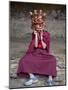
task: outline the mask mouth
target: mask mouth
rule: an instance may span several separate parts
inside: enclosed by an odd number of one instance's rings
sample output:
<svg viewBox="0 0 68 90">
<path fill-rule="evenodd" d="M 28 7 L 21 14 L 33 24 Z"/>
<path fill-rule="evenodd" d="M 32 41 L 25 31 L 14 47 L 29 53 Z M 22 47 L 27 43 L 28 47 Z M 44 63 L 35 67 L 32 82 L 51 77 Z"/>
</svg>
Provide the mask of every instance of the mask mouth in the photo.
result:
<svg viewBox="0 0 68 90">
<path fill-rule="evenodd" d="M 45 30 L 44 29 L 44 27 L 39 25 L 40 26 L 35 26 L 35 29 L 39 31 Z"/>
<path fill-rule="evenodd" d="M 37 31 L 42 31 L 42 28 L 36 28 Z"/>
</svg>

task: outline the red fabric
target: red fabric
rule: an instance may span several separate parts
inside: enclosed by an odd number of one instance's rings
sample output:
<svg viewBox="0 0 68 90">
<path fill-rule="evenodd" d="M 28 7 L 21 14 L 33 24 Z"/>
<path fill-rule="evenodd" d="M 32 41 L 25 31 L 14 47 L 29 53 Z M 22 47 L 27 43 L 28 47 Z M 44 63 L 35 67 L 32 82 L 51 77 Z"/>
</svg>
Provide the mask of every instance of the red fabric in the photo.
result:
<svg viewBox="0 0 68 90">
<path fill-rule="evenodd" d="M 46 31 L 44 31 L 43 34 L 43 40 L 46 44 L 46 50 L 49 54 L 50 50 L 50 33 Z M 34 49 L 35 37 L 34 33 L 32 33 L 32 39 L 29 45 L 29 47 L 26 53 L 32 52 Z M 38 44 L 38 46 L 39 46 L 39 45 Z"/>
<path fill-rule="evenodd" d="M 42 45 L 41 41 L 39 41 L 38 46 L 38 48 L 43 48 Z"/>
<path fill-rule="evenodd" d="M 50 47 L 50 34 L 48 32 L 44 32 L 43 35 L 43 40 L 46 44 L 48 46 L 44 49 L 37 48 L 37 49 L 34 48 L 35 38 L 34 34 L 32 32 L 32 38 L 31 42 L 29 46 L 29 49 L 28 49 L 26 54 L 24 55 L 25 56 L 20 59 L 17 71 L 17 75 L 20 76 L 18 75 L 23 75 L 24 73 L 28 74 L 29 73 L 39 74 L 46 75 L 56 76 L 57 75 L 56 68 L 56 60 L 55 56 L 51 55 L 49 51 Z M 41 48 L 41 45 L 40 46 Z"/>
</svg>

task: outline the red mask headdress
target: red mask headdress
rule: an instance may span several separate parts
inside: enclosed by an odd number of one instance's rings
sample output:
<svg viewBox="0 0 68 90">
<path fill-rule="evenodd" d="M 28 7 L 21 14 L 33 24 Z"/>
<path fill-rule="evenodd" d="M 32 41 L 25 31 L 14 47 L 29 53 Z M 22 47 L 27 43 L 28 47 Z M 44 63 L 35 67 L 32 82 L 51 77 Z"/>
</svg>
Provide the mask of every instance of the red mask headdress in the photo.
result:
<svg viewBox="0 0 68 90">
<path fill-rule="evenodd" d="M 34 10 L 34 12 L 30 12 L 32 23 L 32 29 L 35 29 L 36 25 L 41 25 L 39 26 L 44 25 L 45 19 L 44 19 L 46 15 L 42 10 Z"/>
</svg>

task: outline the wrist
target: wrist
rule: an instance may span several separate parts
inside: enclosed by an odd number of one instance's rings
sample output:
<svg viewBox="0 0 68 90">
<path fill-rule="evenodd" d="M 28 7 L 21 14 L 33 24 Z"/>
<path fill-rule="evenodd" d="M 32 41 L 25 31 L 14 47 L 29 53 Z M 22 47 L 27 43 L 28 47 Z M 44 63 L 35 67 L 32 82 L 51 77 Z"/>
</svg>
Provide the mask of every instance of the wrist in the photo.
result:
<svg viewBox="0 0 68 90">
<path fill-rule="evenodd" d="M 46 48 L 46 44 L 43 40 L 42 43 L 43 48 Z"/>
</svg>

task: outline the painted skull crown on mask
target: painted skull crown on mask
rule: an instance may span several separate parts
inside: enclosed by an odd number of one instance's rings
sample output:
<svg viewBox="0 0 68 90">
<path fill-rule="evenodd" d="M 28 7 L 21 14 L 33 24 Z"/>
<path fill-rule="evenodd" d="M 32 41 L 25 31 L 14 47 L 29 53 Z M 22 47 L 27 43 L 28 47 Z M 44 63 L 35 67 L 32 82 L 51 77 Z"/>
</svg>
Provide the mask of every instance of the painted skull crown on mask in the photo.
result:
<svg viewBox="0 0 68 90">
<path fill-rule="evenodd" d="M 45 24 L 45 20 L 44 19 L 45 13 L 41 10 L 34 10 L 33 14 L 32 12 L 30 12 L 31 16 L 32 24 L 32 29 L 37 31 L 41 31 L 44 30 Z"/>
</svg>

